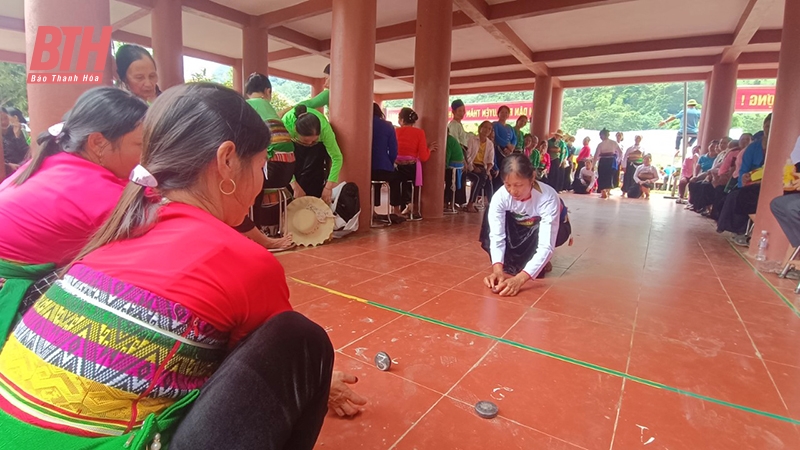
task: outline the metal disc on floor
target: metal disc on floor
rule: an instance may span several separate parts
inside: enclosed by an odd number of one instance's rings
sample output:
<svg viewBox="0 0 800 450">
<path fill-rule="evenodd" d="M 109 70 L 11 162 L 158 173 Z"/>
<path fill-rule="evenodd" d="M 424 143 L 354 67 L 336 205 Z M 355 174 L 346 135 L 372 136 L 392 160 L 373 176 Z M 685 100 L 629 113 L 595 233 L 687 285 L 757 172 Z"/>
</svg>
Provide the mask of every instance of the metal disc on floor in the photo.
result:
<svg viewBox="0 0 800 450">
<path fill-rule="evenodd" d="M 387 353 L 383 352 L 378 352 L 375 356 L 374 361 L 377 368 L 382 371 L 389 371 L 391 367 L 392 363 L 391 359 Z"/>
<path fill-rule="evenodd" d="M 475 410 L 477 414 L 481 417 L 486 419 L 490 419 L 495 418 L 498 414 L 498 407 L 494 403 L 487 401 L 479 401 L 475 406 Z"/>
</svg>

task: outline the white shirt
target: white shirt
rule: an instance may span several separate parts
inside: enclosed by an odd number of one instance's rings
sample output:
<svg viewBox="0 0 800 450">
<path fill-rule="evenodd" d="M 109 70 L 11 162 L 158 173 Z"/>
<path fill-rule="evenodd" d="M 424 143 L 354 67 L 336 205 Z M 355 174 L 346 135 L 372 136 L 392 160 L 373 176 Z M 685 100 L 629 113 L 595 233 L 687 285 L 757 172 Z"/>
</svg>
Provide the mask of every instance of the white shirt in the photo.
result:
<svg viewBox="0 0 800 450">
<path fill-rule="evenodd" d="M 658 170 L 655 166 L 651 165 L 645 165 L 643 164 L 637 168 L 634 174 L 634 178 L 635 182 L 639 183 L 643 181 L 648 182 L 653 182 L 659 179 L 660 177 Z M 641 177 L 644 175 L 644 178 Z"/>
<path fill-rule="evenodd" d="M 621 163 L 623 154 L 621 149 L 615 140 L 614 141 L 607 139 L 600 142 L 597 147 L 594 159 L 596 163 L 601 156 L 615 154 L 618 163 Z"/>
<path fill-rule="evenodd" d="M 448 134 L 454 137 L 458 141 L 461 146 L 466 147 L 468 144 L 470 134 L 465 131 L 461 122 L 455 120 L 451 120 L 447 126 Z"/>
<path fill-rule="evenodd" d="M 540 220 L 538 242 L 536 251 L 533 257 L 525 266 L 523 270 L 532 278 L 536 278 L 550 259 L 555 247 L 558 232 L 561 204 L 558 195 L 554 189 L 543 183 L 538 183 L 541 193 L 533 187 L 530 198 L 525 202 L 514 200 L 505 187 L 501 187 L 493 196 L 489 207 L 488 218 L 490 229 L 490 252 L 492 264 L 503 263 L 506 246 L 506 212 L 510 212 L 516 216 L 519 222 L 527 220 Z"/>
<path fill-rule="evenodd" d="M 580 174 L 581 183 L 585 186 L 591 186 L 594 182 L 596 178 L 596 172 L 585 167 L 581 169 Z"/>
</svg>

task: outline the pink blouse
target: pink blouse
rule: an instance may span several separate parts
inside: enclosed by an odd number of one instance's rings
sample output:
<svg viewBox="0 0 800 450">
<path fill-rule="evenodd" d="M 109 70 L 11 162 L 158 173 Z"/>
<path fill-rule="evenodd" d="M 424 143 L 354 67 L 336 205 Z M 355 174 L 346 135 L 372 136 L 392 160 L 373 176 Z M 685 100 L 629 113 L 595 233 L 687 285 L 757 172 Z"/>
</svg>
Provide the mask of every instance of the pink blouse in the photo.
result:
<svg viewBox="0 0 800 450">
<path fill-rule="evenodd" d="M 0 185 L 0 259 L 29 264 L 55 263 L 59 267 L 73 260 L 114 209 L 128 181 L 118 178 L 105 168 L 72 154 L 60 153 L 46 159 L 38 171 L 20 186 L 11 183 L 25 169 L 27 163 Z"/>
</svg>

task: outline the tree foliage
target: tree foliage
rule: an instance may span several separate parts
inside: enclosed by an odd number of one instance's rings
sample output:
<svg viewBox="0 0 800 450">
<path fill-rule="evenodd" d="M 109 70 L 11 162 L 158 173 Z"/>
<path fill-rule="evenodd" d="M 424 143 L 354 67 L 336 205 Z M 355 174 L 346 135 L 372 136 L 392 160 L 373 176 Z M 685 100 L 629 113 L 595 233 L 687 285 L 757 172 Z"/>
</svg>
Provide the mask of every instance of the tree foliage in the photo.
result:
<svg viewBox="0 0 800 450">
<path fill-rule="evenodd" d="M 0 106 L 5 107 L 15 107 L 21 110 L 27 117 L 28 111 L 26 76 L 25 65 L 5 62 L 0 62 Z"/>
</svg>

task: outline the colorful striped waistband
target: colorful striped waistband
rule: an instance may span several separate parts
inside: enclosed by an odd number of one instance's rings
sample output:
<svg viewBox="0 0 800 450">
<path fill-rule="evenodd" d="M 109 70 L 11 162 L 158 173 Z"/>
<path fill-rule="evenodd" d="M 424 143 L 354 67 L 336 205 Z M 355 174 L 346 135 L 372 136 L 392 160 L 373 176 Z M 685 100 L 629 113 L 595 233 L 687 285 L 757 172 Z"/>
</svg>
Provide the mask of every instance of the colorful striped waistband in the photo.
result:
<svg viewBox="0 0 800 450">
<path fill-rule="evenodd" d="M 275 152 L 269 160 L 271 162 L 279 162 L 290 163 L 296 161 L 296 155 L 292 152 Z"/>
</svg>

